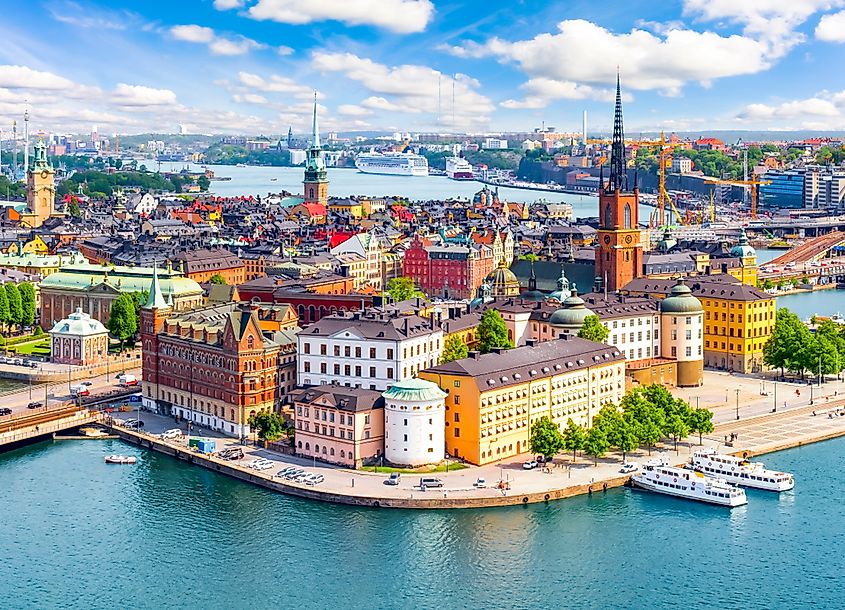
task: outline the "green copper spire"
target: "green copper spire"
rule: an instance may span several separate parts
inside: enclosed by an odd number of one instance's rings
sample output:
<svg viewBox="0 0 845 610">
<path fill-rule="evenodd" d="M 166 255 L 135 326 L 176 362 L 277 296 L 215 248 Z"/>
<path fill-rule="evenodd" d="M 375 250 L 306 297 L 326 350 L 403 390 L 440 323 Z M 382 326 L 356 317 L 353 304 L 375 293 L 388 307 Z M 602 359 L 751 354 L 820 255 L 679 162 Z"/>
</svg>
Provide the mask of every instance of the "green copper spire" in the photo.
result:
<svg viewBox="0 0 845 610">
<path fill-rule="evenodd" d="M 312 137 L 311 148 L 320 149 L 321 145 L 318 125 L 317 106 L 317 93 L 315 90 L 314 95 L 313 116 Z"/>
<path fill-rule="evenodd" d="M 146 303 L 145 304 L 145 308 L 152 309 L 163 309 L 169 307 L 162 293 L 159 283 L 157 271 L 157 261 L 154 261 L 154 269 L 153 276 Z"/>
</svg>

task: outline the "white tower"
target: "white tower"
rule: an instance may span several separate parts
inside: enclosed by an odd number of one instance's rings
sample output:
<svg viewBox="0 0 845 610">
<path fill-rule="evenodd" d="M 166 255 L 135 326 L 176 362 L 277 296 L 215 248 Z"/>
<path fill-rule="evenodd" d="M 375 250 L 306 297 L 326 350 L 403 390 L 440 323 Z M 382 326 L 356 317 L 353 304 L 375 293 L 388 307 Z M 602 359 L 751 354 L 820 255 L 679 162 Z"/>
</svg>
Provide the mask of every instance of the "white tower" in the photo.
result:
<svg viewBox="0 0 845 610">
<path fill-rule="evenodd" d="M 441 462 L 445 449 L 445 392 L 432 382 L 420 379 L 410 379 L 396 383 L 383 393 L 385 404 L 384 410 L 385 424 L 385 458 L 392 464 L 408 466 L 418 466 Z"/>
<path fill-rule="evenodd" d="M 586 147 L 587 141 L 587 111 L 585 110 L 583 111 L 582 128 L 582 142 Z"/>
</svg>

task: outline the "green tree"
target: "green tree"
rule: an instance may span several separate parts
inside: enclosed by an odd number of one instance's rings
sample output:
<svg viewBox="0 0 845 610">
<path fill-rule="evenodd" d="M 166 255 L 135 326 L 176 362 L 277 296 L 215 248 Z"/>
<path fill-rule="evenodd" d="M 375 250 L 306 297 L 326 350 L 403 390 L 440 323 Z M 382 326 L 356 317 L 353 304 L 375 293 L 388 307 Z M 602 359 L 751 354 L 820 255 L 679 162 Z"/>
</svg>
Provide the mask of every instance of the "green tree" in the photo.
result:
<svg viewBox="0 0 845 610">
<path fill-rule="evenodd" d="M 444 344 L 444 348 L 439 362 L 442 364 L 468 357 L 468 347 L 464 340 L 459 335 L 452 335 L 445 340 Z"/>
<path fill-rule="evenodd" d="M 7 298 L 5 289 L 0 288 L 0 323 L 3 327 L 7 326 L 10 322 L 10 311 L 8 298 Z"/>
<path fill-rule="evenodd" d="M 412 278 L 400 276 L 389 280 L 387 284 L 387 292 L 396 303 L 418 297 L 424 297 L 424 295 L 417 287 L 414 280 Z"/>
<path fill-rule="evenodd" d="M 268 441 L 273 441 L 277 440 L 287 433 L 287 426 L 282 416 L 272 412 L 261 412 L 250 417 L 248 421 L 249 425 L 256 430 L 259 438 Z"/>
<path fill-rule="evenodd" d="M 605 454 L 610 445 L 605 432 L 601 426 L 596 426 L 595 423 L 586 433 L 583 450 L 584 453 L 594 458 L 594 465 L 597 466 L 597 460 Z"/>
<path fill-rule="evenodd" d="M 22 313 L 22 324 L 26 326 L 31 326 L 34 324 L 36 308 L 36 296 L 34 286 L 27 282 L 22 282 L 18 287 L 21 299 Z"/>
<path fill-rule="evenodd" d="M 23 318 L 23 312 L 21 296 L 18 287 L 13 283 L 10 282 L 3 285 L 9 305 L 9 323 L 12 325 L 21 325 Z"/>
<path fill-rule="evenodd" d="M 201 175 L 197 180 L 197 184 L 202 192 L 207 192 L 210 185 L 210 179 L 205 175 Z"/>
<path fill-rule="evenodd" d="M 563 442 L 563 450 L 572 451 L 574 463 L 576 459 L 576 452 L 583 449 L 585 442 L 586 436 L 583 428 L 575 423 L 570 417 L 569 417 L 566 428 L 562 431 Z"/>
<path fill-rule="evenodd" d="M 519 260 L 528 261 L 533 263 L 539 260 L 539 258 L 536 254 L 530 253 L 526 254 L 519 257 Z"/>
<path fill-rule="evenodd" d="M 487 353 L 496 347 L 510 349 L 514 347 L 513 343 L 509 337 L 507 327 L 501 315 L 497 310 L 489 309 L 482 316 L 478 328 L 479 349 L 483 353 Z"/>
<path fill-rule="evenodd" d="M 114 337 L 120 341 L 120 349 L 122 350 L 126 341 L 135 335 L 137 331 L 138 320 L 135 307 L 136 300 L 131 294 L 125 293 L 113 301 L 108 322 L 106 326 Z"/>
<path fill-rule="evenodd" d="M 679 413 L 675 413 L 666 418 L 666 425 L 664 431 L 667 435 L 673 439 L 676 452 L 678 452 L 678 441 L 688 436 L 690 429 L 685 419 Z"/>
<path fill-rule="evenodd" d="M 712 421 L 713 413 L 709 410 L 705 408 L 695 408 L 690 411 L 687 423 L 690 432 L 694 432 L 699 434 L 699 445 L 703 444 L 703 434 L 713 432 L 714 426 Z"/>
<path fill-rule="evenodd" d="M 781 369 L 781 376 L 787 370 L 798 372 L 804 369 L 806 362 L 806 348 L 811 340 L 809 331 L 796 314 L 785 308 L 779 308 L 776 314 L 775 324 L 773 332 L 763 349 L 763 361 L 768 366 Z"/>
<path fill-rule="evenodd" d="M 578 337 L 600 343 L 605 343 L 609 335 L 609 329 L 604 326 L 597 315 L 592 314 L 586 317 L 577 335 Z"/>
<path fill-rule="evenodd" d="M 81 213 L 79 205 L 76 200 L 72 200 L 68 207 L 68 211 L 71 217 L 76 218 L 81 218 Z"/>
<path fill-rule="evenodd" d="M 531 427 L 531 431 L 529 441 L 530 448 L 533 453 L 543 455 L 547 461 L 554 457 L 564 446 L 563 438 L 557 425 L 546 416 L 542 416 L 539 420 L 535 421 Z"/>
<path fill-rule="evenodd" d="M 209 282 L 212 284 L 221 285 L 227 285 L 227 283 L 225 279 L 219 274 L 215 274 L 210 278 Z"/>
</svg>

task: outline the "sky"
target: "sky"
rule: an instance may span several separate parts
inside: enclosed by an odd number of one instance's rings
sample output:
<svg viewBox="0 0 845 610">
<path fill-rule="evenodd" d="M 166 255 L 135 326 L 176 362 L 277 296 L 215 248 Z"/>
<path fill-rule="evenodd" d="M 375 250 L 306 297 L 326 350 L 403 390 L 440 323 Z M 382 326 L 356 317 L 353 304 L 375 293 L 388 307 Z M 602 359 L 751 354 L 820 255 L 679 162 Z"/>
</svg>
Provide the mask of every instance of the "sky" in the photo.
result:
<svg viewBox="0 0 845 610">
<path fill-rule="evenodd" d="M 544 124 L 562 131 L 580 131 L 583 111 L 588 111 L 588 130 L 608 131 L 612 123 L 612 101 L 617 69 L 622 77 L 627 135 L 642 131 L 845 129 L 845 81 L 839 78 L 845 55 L 845 0 L 558 0 L 31 0 L 19 2 L 6 1 L 0 26 L 0 130 L 7 132 L 28 107 L 33 131 L 87 133 L 96 125 L 100 134 L 175 133 L 181 124 L 191 133 L 277 134 L 307 131 L 316 92 L 322 131 L 498 132 L 531 130 Z"/>
</svg>

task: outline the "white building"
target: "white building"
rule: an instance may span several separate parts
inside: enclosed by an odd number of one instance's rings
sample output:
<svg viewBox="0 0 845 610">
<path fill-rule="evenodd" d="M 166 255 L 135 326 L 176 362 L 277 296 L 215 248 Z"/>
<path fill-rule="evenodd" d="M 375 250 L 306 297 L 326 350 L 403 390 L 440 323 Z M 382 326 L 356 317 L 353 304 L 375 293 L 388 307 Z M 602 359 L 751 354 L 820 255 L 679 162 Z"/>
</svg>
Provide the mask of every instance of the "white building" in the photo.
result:
<svg viewBox="0 0 845 610">
<path fill-rule="evenodd" d="M 381 260 L 382 249 L 378 239 L 372 232 L 356 234 L 330 250 L 331 254 L 337 256 L 349 254 L 359 255 L 365 262 L 365 271 L 362 278 L 365 284 L 372 286 L 375 290 L 380 291 L 382 287 L 382 265 Z M 356 290 L 362 286 L 355 286 Z"/>
<path fill-rule="evenodd" d="M 289 149 L 290 159 L 291 166 L 295 166 L 304 164 L 306 160 L 306 153 L 304 150 L 294 149 Z"/>
<path fill-rule="evenodd" d="M 75 365 L 86 365 L 99 364 L 105 362 L 108 356 L 108 331 L 102 323 L 83 312 L 81 308 L 77 308 L 75 312 L 57 323 L 50 331 L 52 362 Z"/>
<path fill-rule="evenodd" d="M 671 172 L 675 173 L 686 174 L 692 172 L 692 163 L 691 159 L 680 157 L 674 157 L 672 160 Z"/>
<path fill-rule="evenodd" d="M 384 453 L 386 459 L 392 464 L 415 467 L 439 462 L 445 450 L 445 397 L 448 395 L 433 382 L 420 379 L 412 379 L 398 382 L 383 393 L 385 426 Z"/>
<path fill-rule="evenodd" d="M 129 196 L 126 206 L 129 211 L 134 215 L 138 216 L 143 215 L 148 216 L 158 207 L 158 201 L 154 196 L 149 193 L 144 193 L 142 194 L 133 194 Z"/>
<path fill-rule="evenodd" d="M 508 148 L 508 139 L 486 138 L 483 142 L 483 149 L 493 149 L 500 150 Z"/>
<path fill-rule="evenodd" d="M 419 371 L 438 364 L 443 346 L 443 337 L 441 329 L 433 329 L 429 321 L 416 315 L 401 315 L 395 311 L 370 310 L 346 315 L 340 314 L 325 317 L 301 331 L 298 338 L 297 383 L 303 386 L 335 383 L 348 386 L 379 390 L 385 390 L 395 382 L 414 378 Z"/>
</svg>

